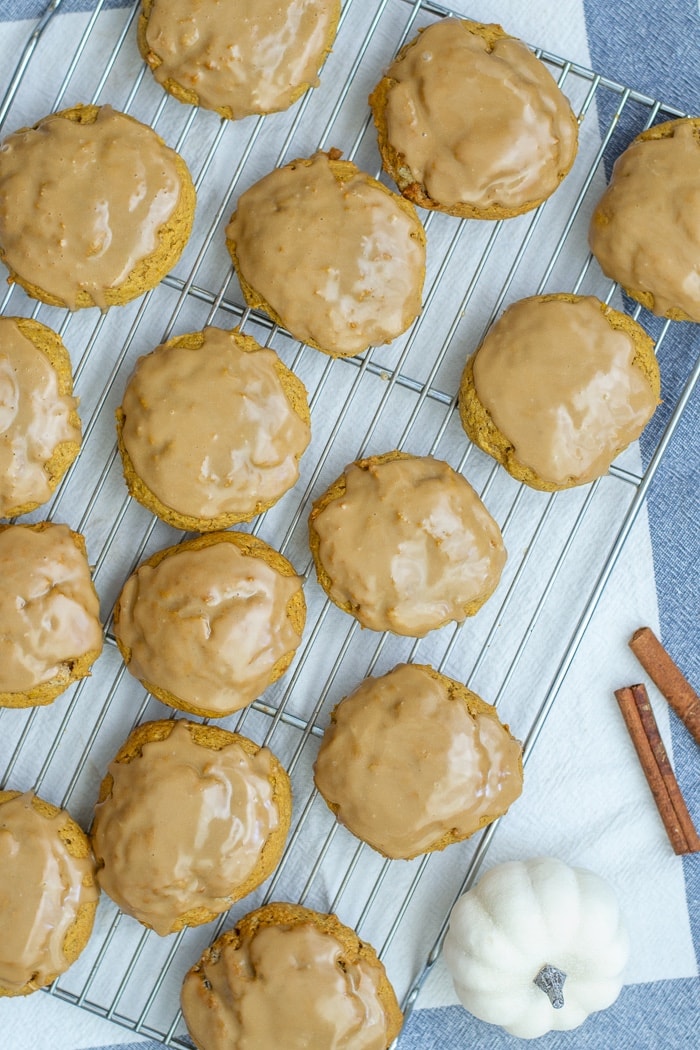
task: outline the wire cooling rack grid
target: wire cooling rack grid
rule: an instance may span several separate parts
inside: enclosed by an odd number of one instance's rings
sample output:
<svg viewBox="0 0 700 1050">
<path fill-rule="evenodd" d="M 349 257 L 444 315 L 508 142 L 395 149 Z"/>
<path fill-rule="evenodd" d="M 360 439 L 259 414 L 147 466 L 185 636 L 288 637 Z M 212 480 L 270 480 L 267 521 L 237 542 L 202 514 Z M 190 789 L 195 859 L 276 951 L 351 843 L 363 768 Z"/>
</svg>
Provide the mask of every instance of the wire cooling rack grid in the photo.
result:
<svg viewBox="0 0 700 1050">
<path fill-rule="evenodd" d="M 336 45 L 323 70 L 321 86 L 284 114 L 229 123 L 177 103 L 159 89 L 141 61 L 135 43 L 136 8 L 107 10 L 98 2 L 89 16 L 65 15 L 76 27 L 73 52 L 57 57 L 52 42 L 58 1 L 37 25 L 0 104 L 3 134 L 77 101 L 107 102 L 152 125 L 187 161 L 199 189 L 193 238 L 174 272 L 150 295 L 100 316 L 95 310 L 74 315 L 30 302 L 20 290 L 9 288 L 1 312 L 36 316 L 58 330 L 71 351 L 84 426 L 84 449 L 48 507 L 28 518 L 65 521 L 86 535 L 109 642 L 92 675 L 48 708 L 0 712 L 0 785 L 34 789 L 67 808 L 87 827 L 104 768 L 134 724 L 166 713 L 124 670 L 109 628 L 112 605 L 126 577 L 145 556 L 180 537 L 127 497 L 115 444 L 114 412 L 136 358 L 170 336 L 212 324 L 241 327 L 277 352 L 308 385 L 314 436 L 295 489 L 251 527 L 285 554 L 307 578 L 308 620 L 303 642 L 290 671 L 253 706 L 221 723 L 271 747 L 291 772 L 295 801 L 292 832 L 282 863 L 266 885 L 214 924 L 162 939 L 121 914 L 103 895 L 92 940 L 80 960 L 50 988 L 52 994 L 176 1047 L 190 1046 L 177 1008 L 182 975 L 222 928 L 262 901 L 288 899 L 335 912 L 377 948 L 408 1010 L 435 958 L 452 901 L 475 876 L 497 827 L 439 854 L 407 863 L 385 861 L 338 826 L 312 790 L 311 766 L 330 708 L 366 674 L 382 674 L 403 659 L 429 662 L 497 704 L 530 755 L 698 375 L 696 367 L 645 474 L 639 473 L 637 453 L 628 449 L 605 478 L 585 488 L 550 496 L 521 487 L 466 441 L 453 409 L 464 358 L 505 305 L 524 294 L 568 290 L 611 299 L 614 290 L 588 258 L 584 239 L 590 213 L 604 183 L 603 158 L 620 152 L 616 134 L 621 117 L 634 131 L 681 113 L 552 55 L 540 52 L 581 118 L 580 152 L 573 170 L 553 198 L 534 213 L 503 223 L 473 223 L 424 213 L 429 250 L 423 314 L 404 337 L 359 357 L 334 361 L 297 343 L 262 316 L 245 309 L 224 245 L 223 229 L 240 192 L 276 165 L 333 145 L 374 175 L 380 166 L 365 99 L 394 53 L 419 27 L 448 12 L 436 5 L 412 0 L 388 0 L 372 5 L 345 0 Z M 354 458 L 396 447 L 445 459 L 466 474 L 499 522 L 510 554 L 500 589 L 478 616 L 460 628 L 445 628 L 420 642 L 362 631 L 323 596 L 311 569 L 305 524 L 311 502 Z M 668 323 L 645 317 L 661 350 Z M 420 919 L 421 948 L 401 936 Z"/>
</svg>

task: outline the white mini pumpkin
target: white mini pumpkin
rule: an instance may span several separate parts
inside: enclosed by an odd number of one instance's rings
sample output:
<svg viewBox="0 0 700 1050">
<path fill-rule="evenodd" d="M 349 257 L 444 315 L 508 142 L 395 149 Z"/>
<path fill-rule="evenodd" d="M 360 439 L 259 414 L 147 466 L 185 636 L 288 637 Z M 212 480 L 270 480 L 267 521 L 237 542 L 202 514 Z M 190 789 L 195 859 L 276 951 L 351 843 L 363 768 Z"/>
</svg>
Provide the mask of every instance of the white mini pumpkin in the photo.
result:
<svg viewBox="0 0 700 1050">
<path fill-rule="evenodd" d="M 612 1005 L 622 986 L 622 975 L 629 953 L 628 936 L 614 890 L 604 879 L 585 869 L 573 868 L 556 859 L 547 857 L 501 864 L 484 875 L 476 885 L 455 903 L 444 945 L 444 957 L 461 1003 L 478 1018 L 504 1027 L 512 1036 L 535 1038 L 550 1031 L 577 1028 L 591 1013 Z"/>
</svg>

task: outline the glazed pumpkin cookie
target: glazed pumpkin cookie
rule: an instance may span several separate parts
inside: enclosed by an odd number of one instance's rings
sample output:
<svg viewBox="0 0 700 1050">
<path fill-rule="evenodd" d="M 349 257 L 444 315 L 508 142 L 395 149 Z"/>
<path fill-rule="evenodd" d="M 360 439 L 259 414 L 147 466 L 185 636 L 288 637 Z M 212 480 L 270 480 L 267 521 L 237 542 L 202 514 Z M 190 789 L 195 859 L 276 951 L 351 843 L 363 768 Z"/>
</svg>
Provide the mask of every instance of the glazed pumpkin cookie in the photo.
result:
<svg viewBox="0 0 700 1050">
<path fill-rule="evenodd" d="M 675 320 L 700 322 L 700 117 L 676 119 L 653 127 L 641 133 L 615 162 L 611 180 L 592 217 L 589 234 L 590 247 L 605 274 L 622 285 L 626 292 L 655 314 Z"/>
<path fill-rule="evenodd" d="M 47 501 L 79 451 L 81 438 L 81 422 L 77 412 L 77 401 L 72 395 L 72 370 L 70 356 L 61 339 L 53 330 L 35 320 L 19 317 L 2 317 L 0 321 L 0 517 L 11 518 L 28 513 Z"/>
<path fill-rule="evenodd" d="M 128 670 L 160 701 L 183 711 L 206 717 L 223 717 L 249 704 L 286 671 L 301 640 L 306 611 L 301 580 L 285 557 L 258 538 L 245 533 L 226 531 L 200 536 L 160 551 L 140 565 L 124 585 L 114 610 L 114 635 Z"/>
<path fill-rule="evenodd" d="M 336 605 L 356 618 L 362 626 L 419 638 L 451 621 L 459 622 L 476 613 L 497 587 L 506 556 L 498 526 L 466 479 L 441 460 L 394 451 L 354 462 L 314 504 L 309 520 L 310 544 L 320 585 Z"/>
<path fill-rule="evenodd" d="M 472 441 L 502 464 L 514 478 L 540 490 L 552 491 L 586 483 L 606 473 L 615 457 L 638 437 L 659 403 L 660 377 L 652 340 L 635 320 L 594 298 L 561 293 L 528 298 L 512 304 L 491 328 L 465 368 L 460 387 L 459 413 L 464 429 Z"/>
<path fill-rule="evenodd" d="M 196 5 L 189 0 L 142 0 L 137 35 L 139 49 L 159 83 L 179 101 L 211 110 L 228 119 L 285 110 L 308 89 L 319 84 L 318 72 L 331 48 L 336 32 L 340 11 L 340 0 L 290 0 L 282 5 L 276 0 L 200 0 Z"/>
<path fill-rule="evenodd" d="M 84 949 L 91 934 L 99 893 L 95 878 L 95 864 L 86 835 L 65 811 L 28 792 L 0 790 L 0 978 L 0 997 L 26 995 L 50 984 L 70 967 Z"/>
<path fill-rule="evenodd" d="M 334 709 L 314 766 L 315 785 L 338 820 L 356 836 L 389 858 L 409 859 L 465 839 L 504 814 L 522 792 L 522 756 L 520 744 L 498 718 L 495 708 L 459 683 L 425 665 L 401 664 L 382 677 L 366 679 Z"/>
<path fill-rule="evenodd" d="M 195 206 L 195 191 L 186 164 L 151 128 L 109 106 L 81 105 L 47 116 L 32 127 L 20 129 L 6 138 L 0 150 L 0 257 L 10 271 L 9 281 L 18 283 L 32 297 L 49 304 L 70 309 L 97 306 L 102 309 L 127 302 L 155 287 L 180 257 L 190 234 Z"/>
<path fill-rule="evenodd" d="M 48 704 L 73 683 L 87 675 L 102 649 L 103 637 L 99 614 L 99 601 L 91 578 L 83 536 L 64 525 L 43 522 L 32 525 L 0 525 L 0 707 L 26 707 Z"/>
<path fill-rule="evenodd" d="M 184 1020 L 198 1050 L 241 1050 L 254 1046 L 258 1050 L 280 1050 L 280 1033 L 285 1033 L 285 1045 L 323 1050 L 387 1050 L 401 1029 L 403 1018 L 386 972 L 374 949 L 333 915 L 316 912 L 296 904 L 272 903 L 244 916 L 235 927 L 220 936 L 186 975 L 181 993 Z"/>
<path fill-rule="evenodd" d="M 332 356 L 354 356 L 374 344 L 388 343 L 406 330 L 419 314 L 425 269 L 425 234 L 413 206 L 333 151 L 291 162 L 267 175 L 242 195 L 226 231 L 228 245 L 247 305 L 263 310 L 297 339 Z"/>
<path fill-rule="evenodd" d="M 573 164 L 577 149 L 577 122 L 568 101 L 544 65 L 522 42 L 506 34 L 500 26 L 447 18 L 426 27 L 404 47 L 369 97 L 384 167 L 404 196 L 426 209 L 436 209 L 463 218 L 500 219 L 515 216 L 538 206 L 555 191 Z"/>
<path fill-rule="evenodd" d="M 161 518 L 179 529 L 201 532 L 222 529 L 254 517 L 273 505 L 298 480 L 300 459 L 310 440 L 310 417 L 305 386 L 271 349 L 261 348 L 254 339 L 241 333 L 210 327 L 203 331 L 175 337 L 138 361 L 117 414 L 117 432 L 126 483 L 132 495 Z"/>
<path fill-rule="evenodd" d="M 247 738 L 210 725 L 168 720 L 146 723 L 136 728 L 119 750 L 101 784 L 91 836 L 98 867 L 98 882 L 120 908 L 162 936 L 210 921 L 260 885 L 276 867 L 284 847 L 291 816 L 291 790 L 288 776 L 273 754 Z"/>
</svg>

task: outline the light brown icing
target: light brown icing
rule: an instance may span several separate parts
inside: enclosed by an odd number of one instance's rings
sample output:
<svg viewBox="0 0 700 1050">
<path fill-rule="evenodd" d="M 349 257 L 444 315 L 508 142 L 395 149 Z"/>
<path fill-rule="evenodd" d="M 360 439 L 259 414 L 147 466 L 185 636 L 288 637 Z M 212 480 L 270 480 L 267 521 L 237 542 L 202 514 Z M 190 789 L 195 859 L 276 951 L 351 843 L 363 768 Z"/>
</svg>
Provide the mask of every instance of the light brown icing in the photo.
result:
<svg viewBox="0 0 700 1050">
<path fill-rule="evenodd" d="M 517 458 L 546 481 L 557 484 L 569 483 L 573 477 L 581 484 L 605 473 L 617 453 L 638 437 L 656 408 L 656 397 L 642 368 L 632 364 L 637 349 L 629 332 L 611 326 L 594 297 L 582 297 L 576 300 L 538 299 L 522 300 L 512 305 L 488 332 L 473 361 L 474 384 L 479 400 L 515 450 Z"/>
<path fill-rule="evenodd" d="M 313 527 L 319 538 L 319 559 L 331 582 L 329 594 L 337 604 L 350 603 L 360 623 L 370 628 L 419 637 L 451 620 L 464 621 L 470 604 L 484 600 L 497 585 L 506 557 L 498 527 L 468 482 L 444 462 L 428 457 L 409 456 L 372 462 L 364 469 L 352 463 L 345 471 L 346 494 L 329 502 L 313 520 Z"/>
<path fill-rule="evenodd" d="M 180 178 L 175 163 L 175 154 L 162 144 L 152 129 L 106 106 L 101 106 L 93 123 L 82 123 L 53 113 L 34 126 L 11 134 L 0 147 L 0 240 L 7 265 L 21 277 L 75 308 L 79 292 L 84 289 L 100 307 L 106 306 L 104 291 L 120 286 L 138 263 L 156 251 L 159 231 L 174 213 L 180 196 Z"/>
<path fill-rule="evenodd" d="M 590 246 L 603 271 L 634 294 L 649 293 L 653 296 L 652 310 L 661 316 L 680 310 L 693 320 L 700 322 L 700 141 L 697 122 L 677 121 L 672 134 L 635 141 L 616 161 L 610 183 L 595 211 L 590 228 Z"/>
<path fill-rule="evenodd" d="M 576 127 L 568 102 L 543 64 L 520 41 L 507 36 L 495 40 L 491 49 L 483 37 L 465 28 L 465 22 L 444 18 L 425 29 L 411 48 L 389 68 L 387 76 L 396 82 L 388 93 L 386 109 L 388 140 L 433 200 L 447 206 L 464 202 L 486 208 L 495 204 L 514 209 L 552 194 L 574 157 L 577 142 Z"/>
<path fill-rule="evenodd" d="M 281 820 L 273 795 L 271 753 L 263 747 L 254 755 L 248 754 L 236 740 L 216 751 L 194 741 L 184 722 L 176 722 L 167 739 L 146 741 L 139 756 L 123 762 L 111 762 L 108 771 L 113 781 L 109 796 L 96 807 L 93 842 L 96 857 L 103 865 L 98 874 L 100 885 L 121 908 L 162 935 L 170 933 L 176 921 L 191 909 L 202 908 L 217 914 L 231 906 L 231 893 L 248 879 L 260 862 L 263 845 Z"/>
<path fill-rule="evenodd" d="M 197 708 L 226 715 L 255 700 L 269 684 L 270 674 L 277 661 L 299 645 L 300 636 L 287 615 L 287 604 L 301 586 L 300 577 L 283 575 L 260 558 L 244 555 L 233 543 L 217 542 L 199 549 L 184 549 L 163 559 L 156 567 L 144 564 L 127 580 L 119 599 L 119 619 L 114 628 L 120 643 L 130 651 L 129 671 L 141 680 L 161 687 L 174 697 Z"/>
<path fill-rule="evenodd" d="M 146 42 L 161 62 L 152 61 L 153 74 L 160 83 L 171 79 L 197 94 L 200 105 L 213 110 L 229 106 L 234 118 L 284 109 L 296 98 L 300 87 L 319 84 L 317 73 L 337 19 L 337 3 L 324 0 L 235 0 L 153 0 L 146 30 Z"/>
<path fill-rule="evenodd" d="M 14 318 L 1 318 L 0 323 L 0 516 L 6 516 L 8 511 L 28 503 L 42 503 L 49 499 L 52 491 L 45 468 L 47 462 L 62 442 L 80 442 L 80 430 L 70 418 L 78 403 L 75 398 L 60 393 L 57 374 L 49 359 L 21 331 Z"/>
<path fill-rule="evenodd" d="M 97 901 L 98 893 L 94 880 L 94 862 L 90 854 L 82 859 L 69 853 L 59 834 L 66 823 L 66 814 L 62 810 L 52 818 L 37 811 L 32 804 L 33 793 L 27 792 L 0 803 L 0 987 L 17 993 L 31 982 L 39 987 L 68 968 L 69 962 L 64 952 L 66 937 L 83 905 Z"/>
<path fill-rule="evenodd" d="M 298 462 L 310 439 L 310 428 L 293 409 L 276 368 L 279 359 L 271 349 L 246 350 L 238 333 L 211 327 L 204 331 L 204 343 L 197 351 L 179 345 L 161 346 L 139 361 L 122 399 L 124 412 L 123 441 L 138 476 L 165 505 L 181 513 L 209 519 L 225 513 L 235 513 L 240 521 L 253 515 L 257 504 L 273 502 L 298 480 Z"/>
<path fill-rule="evenodd" d="M 410 858 L 448 841 L 464 838 L 504 813 L 522 791 L 520 747 L 491 710 L 471 714 L 461 697 L 451 697 L 446 681 L 430 675 L 427 669 L 416 665 L 400 665 L 382 678 L 369 678 L 336 707 L 315 762 L 315 783 L 340 820 L 358 837 L 390 858 Z"/>
<path fill-rule="evenodd" d="M 90 652 L 102 650 L 102 632 L 99 617 L 99 602 L 93 586 L 85 555 L 76 547 L 69 528 L 64 525 L 52 525 L 41 532 L 22 526 L 9 526 L 0 533 L 0 692 L 14 693 L 28 691 L 62 673 L 73 660 Z"/>
<path fill-rule="evenodd" d="M 388 1041 L 385 1015 L 377 991 L 376 969 L 363 960 L 349 963 L 336 939 L 311 923 L 292 926 L 266 926 L 258 929 L 253 938 L 244 940 L 239 947 L 226 945 L 215 962 L 207 962 L 202 971 L 212 990 L 204 997 L 200 978 L 190 972 L 183 985 L 182 1004 L 187 1026 L 198 1045 L 209 1050 L 279 1050 L 281 1032 L 287 1050 L 300 1050 L 305 1047 L 317 1050 L 386 1050 Z"/>
<path fill-rule="evenodd" d="M 273 171 L 243 194 L 226 233 L 235 244 L 240 274 L 275 311 L 292 334 L 300 340 L 315 343 L 325 351 L 338 355 L 353 355 L 373 344 L 388 342 L 404 331 L 420 311 L 425 250 L 415 231 L 420 228 L 416 216 L 404 210 L 394 197 L 367 175 L 359 171 L 341 182 L 335 177 L 327 154 L 318 152 L 309 163 L 299 161 Z"/>
</svg>

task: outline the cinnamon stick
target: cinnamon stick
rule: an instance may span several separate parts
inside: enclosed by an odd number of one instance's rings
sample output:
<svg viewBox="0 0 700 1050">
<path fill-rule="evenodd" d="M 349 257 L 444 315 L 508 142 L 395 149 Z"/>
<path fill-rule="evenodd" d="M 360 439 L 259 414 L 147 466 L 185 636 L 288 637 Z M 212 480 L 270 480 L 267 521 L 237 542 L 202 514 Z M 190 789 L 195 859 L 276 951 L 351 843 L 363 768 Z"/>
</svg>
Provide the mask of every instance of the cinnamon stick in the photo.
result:
<svg viewBox="0 0 700 1050">
<path fill-rule="evenodd" d="M 615 695 L 666 831 L 675 853 L 679 855 L 700 851 L 700 839 L 688 811 L 659 733 L 645 686 L 638 684 L 616 690 Z"/>
<path fill-rule="evenodd" d="M 643 627 L 635 631 L 629 643 L 630 648 L 671 707 L 684 723 L 698 744 L 700 744 L 700 698 L 653 632 L 649 627 Z"/>
</svg>

